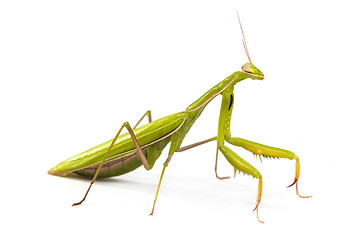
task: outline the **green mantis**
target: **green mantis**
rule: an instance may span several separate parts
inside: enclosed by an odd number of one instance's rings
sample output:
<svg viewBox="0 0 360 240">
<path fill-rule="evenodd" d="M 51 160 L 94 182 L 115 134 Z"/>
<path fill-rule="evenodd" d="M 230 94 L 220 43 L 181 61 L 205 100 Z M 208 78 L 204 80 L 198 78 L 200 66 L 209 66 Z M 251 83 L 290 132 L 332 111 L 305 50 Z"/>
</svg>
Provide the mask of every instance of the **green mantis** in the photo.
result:
<svg viewBox="0 0 360 240">
<path fill-rule="evenodd" d="M 163 166 L 150 216 L 154 214 L 154 210 L 164 173 L 175 152 L 180 152 L 213 141 L 217 141 L 215 164 L 215 173 L 217 178 L 222 179 L 217 173 L 217 165 L 219 150 L 234 168 L 235 172 L 241 172 L 251 176 L 258 180 L 258 194 L 255 208 L 258 220 L 262 222 L 259 217 L 258 210 L 261 199 L 263 181 L 260 172 L 230 149 L 225 143 L 241 147 L 260 157 L 271 158 L 284 158 L 295 161 L 296 173 L 293 183 L 289 187 L 296 184 L 296 193 L 301 197 L 298 192 L 298 182 L 300 170 L 299 158 L 293 152 L 282 149 L 264 145 L 240 138 L 231 136 L 230 125 L 234 100 L 234 87 L 237 83 L 246 79 L 263 80 L 265 76 L 251 61 L 239 17 L 240 26 L 242 33 L 244 46 L 249 62 L 244 64 L 240 71 L 235 72 L 213 87 L 191 104 L 183 111 L 152 121 L 151 112 L 147 111 L 133 128 L 126 121 L 121 127 L 114 138 L 62 162 L 48 171 L 49 174 L 60 176 L 75 174 L 93 178 L 81 202 L 73 203 L 73 206 L 79 205 L 83 202 L 96 179 L 116 176 L 128 173 L 143 165 L 146 170 L 150 170 L 166 146 L 170 143 L 168 156 Z M 184 138 L 204 109 L 218 95 L 222 96 L 217 136 L 187 146 L 181 147 Z M 141 127 L 137 126 L 147 115 L 149 123 Z M 119 135 L 125 127 L 128 133 Z"/>
</svg>

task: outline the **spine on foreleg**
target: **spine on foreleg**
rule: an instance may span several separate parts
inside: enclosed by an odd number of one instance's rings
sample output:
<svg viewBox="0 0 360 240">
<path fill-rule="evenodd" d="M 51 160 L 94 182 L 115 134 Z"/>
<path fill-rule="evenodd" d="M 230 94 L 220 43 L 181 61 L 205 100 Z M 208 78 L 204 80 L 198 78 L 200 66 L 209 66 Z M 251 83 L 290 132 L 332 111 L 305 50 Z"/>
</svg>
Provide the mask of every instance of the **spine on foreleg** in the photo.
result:
<svg viewBox="0 0 360 240">
<path fill-rule="evenodd" d="M 241 172 L 246 173 L 244 174 L 250 175 L 257 179 L 261 179 L 262 178 L 261 175 L 258 170 L 244 160 L 229 148 L 223 145 L 222 145 L 220 146 L 219 147 L 220 151 L 224 154 L 225 157 L 233 167 L 237 169 Z"/>
</svg>

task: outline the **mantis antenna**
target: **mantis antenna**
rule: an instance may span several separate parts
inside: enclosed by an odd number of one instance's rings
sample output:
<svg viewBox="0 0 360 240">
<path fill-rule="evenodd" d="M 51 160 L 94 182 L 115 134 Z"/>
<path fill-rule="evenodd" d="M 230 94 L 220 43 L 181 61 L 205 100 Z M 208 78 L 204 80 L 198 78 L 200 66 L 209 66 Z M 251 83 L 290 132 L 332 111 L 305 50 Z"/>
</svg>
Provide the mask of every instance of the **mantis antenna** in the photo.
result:
<svg viewBox="0 0 360 240">
<path fill-rule="evenodd" d="M 241 23 L 238 11 L 236 10 L 239 22 L 240 27 L 242 34 L 243 38 L 242 40 L 246 54 L 251 64 L 253 62 L 251 61 L 249 53 L 246 42 L 245 37 Z"/>
</svg>

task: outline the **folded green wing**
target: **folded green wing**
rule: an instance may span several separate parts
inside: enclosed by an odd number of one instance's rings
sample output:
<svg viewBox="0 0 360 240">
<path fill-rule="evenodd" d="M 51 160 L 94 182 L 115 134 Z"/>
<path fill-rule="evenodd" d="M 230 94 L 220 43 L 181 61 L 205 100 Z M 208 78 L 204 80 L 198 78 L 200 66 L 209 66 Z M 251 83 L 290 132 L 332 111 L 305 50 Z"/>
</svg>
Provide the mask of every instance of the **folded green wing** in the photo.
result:
<svg viewBox="0 0 360 240">
<path fill-rule="evenodd" d="M 108 141 L 72 157 L 60 163 L 56 166 L 48 171 L 49 174 L 56 175 L 65 175 L 71 172 L 91 166 L 99 164 L 103 159 L 104 156 L 112 141 L 112 139 Z M 151 122 L 134 130 L 135 135 L 141 147 L 167 135 L 176 129 L 183 121 L 183 111 Z M 108 159 L 112 157 L 135 149 L 135 146 L 129 132 L 119 136 L 109 154 Z"/>
</svg>

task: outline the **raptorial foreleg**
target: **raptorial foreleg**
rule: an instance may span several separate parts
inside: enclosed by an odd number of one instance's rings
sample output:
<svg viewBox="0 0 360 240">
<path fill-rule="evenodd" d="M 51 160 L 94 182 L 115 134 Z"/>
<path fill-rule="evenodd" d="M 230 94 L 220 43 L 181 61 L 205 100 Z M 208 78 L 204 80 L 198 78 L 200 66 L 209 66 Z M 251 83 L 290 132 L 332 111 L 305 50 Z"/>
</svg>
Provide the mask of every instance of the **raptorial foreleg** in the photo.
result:
<svg viewBox="0 0 360 240">
<path fill-rule="evenodd" d="M 300 172 L 300 164 L 298 156 L 296 156 L 293 152 L 286 150 L 278 148 L 268 146 L 247 140 L 240 138 L 234 137 L 228 138 L 230 137 L 226 137 L 225 140 L 229 143 L 236 146 L 239 146 L 251 152 L 256 156 L 258 156 L 261 160 L 261 157 L 266 158 L 283 158 L 296 161 L 296 168 L 295 177 L 293 183 L 288 186 L 289 187 L 294 186 L 292 185 L 296 184 L 296 192 L 299 197 L 304 198 L 308 198 L 312 196 L 301 196 L 298 192 L 298 183 Z"/>
</svg>

